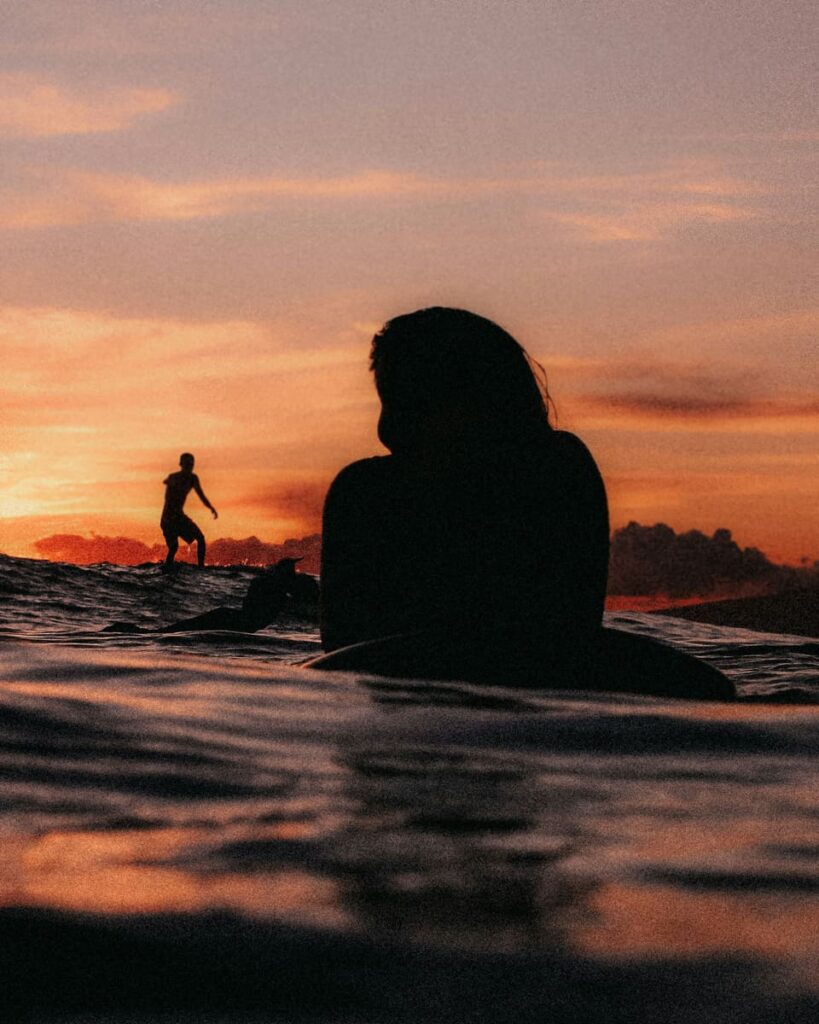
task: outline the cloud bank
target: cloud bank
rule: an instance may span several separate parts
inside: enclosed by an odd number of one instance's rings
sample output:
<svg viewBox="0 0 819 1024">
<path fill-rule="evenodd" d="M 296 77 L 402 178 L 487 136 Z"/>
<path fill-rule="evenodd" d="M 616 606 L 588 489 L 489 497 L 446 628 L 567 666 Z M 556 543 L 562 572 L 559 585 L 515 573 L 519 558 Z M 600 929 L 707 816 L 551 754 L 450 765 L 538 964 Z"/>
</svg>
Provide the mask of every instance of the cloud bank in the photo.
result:
<svg viewBox="0 0 819 1024">
<path fill-rule="evenodd" d="M 85 88 L 64 86 L 49 79 L 26 74 L 8 74 L 0 74 L 0 138 L 35 138 L 120 131 L 127 128 L 138 116 L 161 112 L 179 101 L 171 91 L 160 88 L 110 88 L 94 91 Z"/>
</svg>

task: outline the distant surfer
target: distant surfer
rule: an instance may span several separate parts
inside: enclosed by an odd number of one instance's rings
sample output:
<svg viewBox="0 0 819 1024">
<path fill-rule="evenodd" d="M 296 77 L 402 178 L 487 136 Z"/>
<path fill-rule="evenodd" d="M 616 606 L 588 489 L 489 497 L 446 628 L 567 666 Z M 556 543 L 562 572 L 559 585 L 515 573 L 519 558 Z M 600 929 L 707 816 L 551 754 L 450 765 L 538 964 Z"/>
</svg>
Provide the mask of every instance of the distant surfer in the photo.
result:
<svg viewBox="0 0 819 1024">
<path fill-rule="evenodd" d="M 291 604 L 300 611 L 308 607 L 318 609 L 318 584 L 312 576 L 298 573 L 294 567 L 301 558 L 283 558 L 252 580 L 245 595 L 240 609 L 222 606 L 188 619 L 180 620 L 160 629 L 163 633 L 211 630 L 223 630 L 252 633 L 264 628 Z"/>
<path fill-rule="evenodd" d="M 179 457 L 180 470 L 168 475 L 163 482 L 166 487 L 165 500 L 160 524 L 168 548 L 168 552 L 163 566 L 168 571 L 173 565 L 180 537 L 188 543 L 197 542 L 197 561 L 200 568 L 205 565 L 206 543 L 203 533 L 196 523 L 185 514 L 183 510 L 186 498 L 193 489 L 202 502 L 211 512 L 215 520 L 219 516 L 203 491 L 198 477 L 193 471 L 195 460 L 193 454 L 186 452 Z"/>
<path fill-rule="evenodd" d="M 115 622 L 104 628 L 103 632 L 136 632 L 169 633 L 196 631 L 228 631 L 254 633 L 270 624 L 283 612 L 288 610 L 301 613 L 318 611 L 319 585 L 313 576 L 297 573 L 295 566 L 302 558 L 286 557 L 281 559 L 251 581 L 240 608 L 221 606 L 195 616 L 153 629 L 144 629 L 127 622 Z"/>
</svg>

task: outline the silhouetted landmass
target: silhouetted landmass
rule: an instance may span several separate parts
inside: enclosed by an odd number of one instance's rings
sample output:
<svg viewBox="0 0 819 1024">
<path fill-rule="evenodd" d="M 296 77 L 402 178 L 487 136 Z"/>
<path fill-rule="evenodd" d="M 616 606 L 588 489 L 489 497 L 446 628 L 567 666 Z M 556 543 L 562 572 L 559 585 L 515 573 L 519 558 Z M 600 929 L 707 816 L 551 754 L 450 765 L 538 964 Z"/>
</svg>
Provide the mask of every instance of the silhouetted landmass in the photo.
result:
<svg viewBox="0 0 819 1024">
<path fill-rule="evenodd" d="M 616 531 L 612 538 L 608 586 L 608 593 L 614 595 L 663 595 L 671 599 L 699 596 L 732 596 L 770 593 L 797 584 L 809 571 L 774 564 L 758 549 L 753 547 L 741 548 L 732 538 L 730 529 L 718 529 L 710 537 L 696 529 L 678 534 L 663 522 L 649 527 L 631 521 L 627 526 Z"/>
<path fill-rule="evenodd" d="M 165 554 L 164 546 L 160 544 L 150 546 L 140 541 L 122 536 L 111 537 L 94 534 L 89 537 L 72 534 L 54 534 L 35 541 L 33 546 L 40 556 L 49 560 L 66 562 L 81 565 L 105 562 L 124 565 L 134 565 L 163 559 Z"/>
<path fill-rule="evenodd" d="M 298 539 L 290 538 L 278 544 L 265 542 L 254 536 L 241 540 L 235 540 L 231 538 L 221 538 L 214 541 L 208 547 L 209 559 L 212 563 L 228 565 L 244 564 L 259 565 L 273 564 L 283 558 L 304 558 L 299 567 L 301 571 L 309 573 L 318 573 L 320 566 L 321 534 L 314 534 Z"/>
</svg>

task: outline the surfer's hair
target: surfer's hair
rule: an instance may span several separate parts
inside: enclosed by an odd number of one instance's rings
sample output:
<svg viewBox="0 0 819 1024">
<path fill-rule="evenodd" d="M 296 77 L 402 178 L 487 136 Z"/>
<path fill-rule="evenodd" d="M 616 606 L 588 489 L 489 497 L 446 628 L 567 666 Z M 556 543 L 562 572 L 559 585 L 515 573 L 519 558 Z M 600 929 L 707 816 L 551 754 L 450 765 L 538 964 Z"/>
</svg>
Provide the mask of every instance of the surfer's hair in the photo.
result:
<svg viewBox="0 0 819 1024">
<path fill-rule="evenodd" d="M 474 425 L 476 445 L 492 438 L 515 442 L 540 434 L 551 427 L 549 416 L 550 399 L 544 370 L 509 333 L 491 320 L 459 308 L 431 307 L 393 318 L 373 337 L 369 362 L 384 409 L 378 435 L 388 448 L 407 447 L 415 425 L 432 410 L 442 410 L 455 401 L 468 408 Z"/>
<path fill-rule="evenodd" d="M 183 452 L 180 456 L 179 461 L 180 465 L 186 462 L 194 463 L 195 459 L 193 454 L 189 452 Z"/>
</svg>

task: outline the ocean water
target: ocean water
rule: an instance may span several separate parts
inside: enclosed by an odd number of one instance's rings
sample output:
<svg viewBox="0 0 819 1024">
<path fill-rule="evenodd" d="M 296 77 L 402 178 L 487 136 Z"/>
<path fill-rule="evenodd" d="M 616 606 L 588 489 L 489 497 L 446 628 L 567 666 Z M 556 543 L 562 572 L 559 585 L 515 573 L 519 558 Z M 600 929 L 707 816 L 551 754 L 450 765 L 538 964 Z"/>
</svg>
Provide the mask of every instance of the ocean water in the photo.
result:
<svg viewBox="0 0 819 1024">
<path fill-rule="evenodd" d="M 307 671 L 294 663 L 319 651 L 316 623 L 291 618 L 250 637 L 224 633 L 163 635 L 100 632 L 112 620 L 159 626 L 221 604 L 238 605 L 254 570 L 243 568 L 184 569 L 169 578 L 153 567 L 79 567 L 0 557 L 0 1014 L 19 1024 L 257 1024 L 262 1021 L 359 1022 L 815 1022 L 819 1017 L 819 640 L 759 634 L 644 614 L 610 614 L 608 624 L 653 636 L 709 660 L 736 680 L 740 700 L 731 704 L 504 688 Z"/>
</svg>

